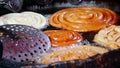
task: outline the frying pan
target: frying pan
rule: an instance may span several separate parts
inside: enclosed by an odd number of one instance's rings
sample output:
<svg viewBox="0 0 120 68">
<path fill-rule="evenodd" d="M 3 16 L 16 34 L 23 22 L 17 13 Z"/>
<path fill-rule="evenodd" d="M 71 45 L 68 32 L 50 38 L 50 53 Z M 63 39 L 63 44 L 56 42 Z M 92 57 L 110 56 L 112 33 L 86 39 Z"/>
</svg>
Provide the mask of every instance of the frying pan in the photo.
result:
<svg viewBox="0 0 120 68">
<path fill-rule="evenodd" d="M 56 0 L 58 1 L 54 0 L 28 0 L 30 1 L 26 0 L 21 0 L 20 5 L 16 5 L 20 8 L 18 9 L 17 9 L 6 7 L 4 6 L 11 0 L 9 0 L 4 3 L 5 4 L 0 4 L 0 9 L 1 7 L 0 12 L 1 12 L 0 15 L 2 15 L 13 12 L 31 11 L 37 12 L 42 14 L 47 15 L 51 14 L 57 11 L 65 8 L 74 7 L 92 6 L 97 7 L 103 7 L 108 8 L 115 11 L 119 16 L 119 22 L 120 20 L 120 4 L 119 6 L 120 0 Z M 3 45 L 1 40 L 0 43 L 0 68 L 120 68 L 120 49 L 110 51 L 107 53 L 101 55 L 97 55 L 89 58 L 85 60 L 76 60 L 61 62 L 52 63 L 47 65 L 43 64 L 29 63 L 22 62 L 18 62 L 10 60 L 3 58 L 2 57 Z M 47 30 L 48 29 L 52 29 L 52 28 L 48 26 Z M 3 0 L 2 2 L 4 2 Z M 15 7 L 14 5 L 13 7 Z"/>
</svg>

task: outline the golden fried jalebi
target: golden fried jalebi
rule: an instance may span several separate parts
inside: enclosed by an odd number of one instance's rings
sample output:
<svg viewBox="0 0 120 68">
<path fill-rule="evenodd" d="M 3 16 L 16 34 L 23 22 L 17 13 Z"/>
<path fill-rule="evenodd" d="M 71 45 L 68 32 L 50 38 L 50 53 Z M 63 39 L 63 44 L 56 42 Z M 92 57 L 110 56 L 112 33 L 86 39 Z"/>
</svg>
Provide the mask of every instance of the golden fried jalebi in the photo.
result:
<svg viewBox="0 0 120 68">
<path fill-rule="evenodd" d="M 102 45 L 111 49 L 116 49 L 120 48 L 120 26 L 117 26 L 113 25 L 109 27 L 101 30 L 98 32 L 99 33 L 95 35 L 94 40 L 96 42 Z"/>
<path fill-rule="evenodd" d="M 54 50 L 51 52 L 46 53 L 40 56 L 37 60 L 38 63 L 42 63 L 47 64 L 54 62 L 62 61 L 73 60 L 77 59 L 82 60 L 83 60 L 96 55 L 98 54 L 102 54 L 108 52 L 108 50 L 104 48 L 95 46 L 85 45 L 80 45 L 82 46 L 79 45 L 77 46 L 76 46 L 65 48 L 59 48 L 58 50 L 58 48 Z"/>
<path fill-rule="evenodd" d="M 61 10 L 57 12 L 50 16 L 49 21 L 52 26 L 65 29 L 76 31 L 81 32 L 96 31 L 107 26 L 112 25 L 110 24 L 114 24 L 118 21 L 118 17 L 117 14 L 113 11 L 109 9 L 105 8 L 88 7 L 87 7 L 84 7 L 80 8 L 69 8 Z"/>
<path fill-rule="evenodd" d="M 48 30 L 43 32 L 45 32 L 45 34 L 47 34 L 51 41 L 53 47 L 54 46 L 67 46 L 73 44 L 74 44 L 81 41 L 83 39 L 81 35 L 82 34 L 77 33 L 79 32 L 65 30 Z"/>
</svg>

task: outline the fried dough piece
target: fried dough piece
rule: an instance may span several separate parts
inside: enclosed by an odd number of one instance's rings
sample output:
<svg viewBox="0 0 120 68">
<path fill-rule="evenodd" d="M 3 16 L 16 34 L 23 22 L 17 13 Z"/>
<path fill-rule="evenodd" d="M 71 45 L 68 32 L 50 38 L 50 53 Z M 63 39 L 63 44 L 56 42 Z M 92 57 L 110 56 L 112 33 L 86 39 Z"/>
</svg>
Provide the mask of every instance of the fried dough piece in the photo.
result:
<svg viewBox="0 0 120 68">
<path fill-rule="evenodd" d="M 96 42 L 102 45 L 111 49 L 116 49 L 120 48 L 120 26 L 117 26 L 113 25 L 109 27 L 101 30 L 98 32 L 99 33 L 95 35 L 94 40 Z"/>
<path fill-rule="evenodd" d="M 100 47 L 87 45 L 78 46 L 80 45 L 76 46 L 72 46 L 64 48 L 59 48 L 55 49 L 50 52 L 44 54 L 37 59 L 37 63 L 41 63 L 48 64 L 54 62 L 62 61 L 73 60 L 77 59 L 82 60 L 86 59 L 90 57 L 94 56 L 98 54 L 102 54 L 107 52 L 109 51 L 105 49 Z"/>
<path fill-rule="evenodd" d="M 38 29 L 46 28 L 46 27 L 48 24 L 48 22 L 47 22 L 45 17 L 41 14 L 35 12 L 27 11 L 26 12 L 16 13 L 12 13 L 6 14 L 0 17 L 0 25 L 10 24 L 14 24 L 25 25 L 31 26 Z"/>
<path fill-rule="evenodd" d="M 50 24 L 51 25 L 58 28 L 62 28 L 64 29 L 76 31 L 80 32 L 84 32 L 95 31 L 100 30 L 100 29 L 113 24 L 117 23 L 118 19 L 118 18 L 117 14 L 113 11 L 109 9 L 105 8 L 89 7 L 83 7 L 79 8 L 69 8 L 61 10 L 57 12 L 50 16 L 49 20 Z"/>
<path fill-rule="evenodd" d="M 73 31 L 63 30 L 48 30 L 43 32 L 45 32 L 45 34 L 47 34 L 50 39 L 50 40 L 52 44 L 52 46 L 56 47 L 59 46 L 66 46 L 80 42 L 83 38 L 82 35 L 77 32 Z"/>
</svg>

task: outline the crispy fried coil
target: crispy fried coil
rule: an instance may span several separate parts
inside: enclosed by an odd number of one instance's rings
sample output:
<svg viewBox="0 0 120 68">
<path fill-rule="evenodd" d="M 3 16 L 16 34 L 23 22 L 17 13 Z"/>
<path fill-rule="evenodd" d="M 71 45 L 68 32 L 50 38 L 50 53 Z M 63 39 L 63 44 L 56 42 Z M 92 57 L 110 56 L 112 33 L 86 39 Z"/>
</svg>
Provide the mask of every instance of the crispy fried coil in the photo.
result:
<svg viewBox="0 0 120 68">
<path fill-rule="evenodd" d="M 75 59 L 84 60 L 92 56 L 94 56 L 98 54 L 102 54 L 108 52 L 108 50 L 107 49 L 95 46 L 84 45 L 82 46 L 76 46 L 64 47 L 51 50 L 53 51 L 49 51 L 49 52 L 44 54 L 37 58 L 35 59 L 37 59 L 36 62 L 38 63 L 49 64 L 55 62 L 62 61 L 75 60 Z"/>
<path fill-rule="evenodd" d="M 118 50 L 115 50 L 105 53 L 101 55 L 96 55 L 85 60 L 75 60 L 65 61 L 52 63 L 48 65 L 40 65 L 42 64 L 38 65 L 39 64 L 35 65 L 29 65 L 21 67 L 23 68 L 40 68 L 44 66 L 44 68 L 120 68 L 120 64 L 119 66 L 120 62 L 120 49 L 116 49 Z"/>
<path fill-rule="evenodd" d="M 97 55 L 89 58 L 85 60 L 73 60 L 61 62 L 58 62 L 50 64 L 49 65 L 47 68 L 120 68 L 120 64 L 119 66 L 120 62 L 120 49 L 116 49 L 118 50 L 115 50 L 105 53 L 101 55 Z"/>
<path fill-rule="evenodd" d="M 109 27 L 101 30 L 98 32 L 99 33 L 95 35 L 94 40 L 95 42 L 100 44 L 111 49 L 116 49 L 120 48 L 120 26 L 117 26 L 113 25 Z"/>
<path fill-rule="evenodd" d="M 81 41 L 82 39 L 83 41 L 83 39 L 82 35 L 77 32 L 73 31 L 63 30 L 48 30 L 44 31 L 45 35 L 46 33 L 50 39 L 50 40 L 52 44 L 52 46 L 56 47 L 57 46 L 67 46 L 73 44 L 75 44 Z"/>
<path fill-rule="evenodd" d="M 55 27 L 62 28 L 66 29 L 80 32 L 95 31 L 110 25 L 113 24 L 114 24 L 118 21 L 118 17 L 116 13 L 109 9 L 105 8 L 88 7 L 82 7 L 84 8 L 69 8 L 61 10 L 55 13 L 50 17 L 49 21 L 51 25 Z"/>
</svg>

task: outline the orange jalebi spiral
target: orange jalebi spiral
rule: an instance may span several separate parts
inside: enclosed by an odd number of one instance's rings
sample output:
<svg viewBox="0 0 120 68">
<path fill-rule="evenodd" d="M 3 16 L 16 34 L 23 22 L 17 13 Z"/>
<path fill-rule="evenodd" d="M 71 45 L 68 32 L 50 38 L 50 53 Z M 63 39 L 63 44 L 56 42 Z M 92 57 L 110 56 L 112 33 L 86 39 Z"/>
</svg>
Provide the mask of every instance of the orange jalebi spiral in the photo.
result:
<svg viewBox="0 0 120 68">
<path fill-rule="evenodd" d="M 57 12 L 50 16 L 49 20 L 50 24 L 51 25 L 55 27 L 61 28 L 65 29 L 70 30 L 81 32 L 95 31 L 100 30 L 100 29 L 113 24 L 117 23 L 118 19 L 118 18 L 117 14 L 113 11 L 109 9 L 105 8 L 88 7 L 83 7 L 81 8 L 69 8 L 61 10 Z"/>
<path fill-rule="evenodd" d="M 83 38 L 82 38 L 81 34 L 77 33 L 79 32 L 65 30 L 48 30 L 43 32 L 45 32 L 45 34 L 47 34 L 50 39 L 50 40 L 52 44 L 52 46 L 56 46 L 54 47 L 59 46 L 66 46 L 80 42 Z"/>
<path fill-rule="evenodd" d="M 82 45 L 80 46 L 79 44 L 78 46 L 70 47 L 62 48 L 58 48 L 54 50 L 53 50 L 50 52 L 48 52 L 40 56 L 38 60 L 37 58 L 37 62 L 40 63 L 42 63 L 47 64 L 60 61 L 75 60 L 84 60 L 90 57 L 94 56 L 98 54 L 102 54 L 108 52 L 108 50 L 104 48 L 95 46 L 86 45 Z"/>
</svg>

